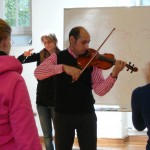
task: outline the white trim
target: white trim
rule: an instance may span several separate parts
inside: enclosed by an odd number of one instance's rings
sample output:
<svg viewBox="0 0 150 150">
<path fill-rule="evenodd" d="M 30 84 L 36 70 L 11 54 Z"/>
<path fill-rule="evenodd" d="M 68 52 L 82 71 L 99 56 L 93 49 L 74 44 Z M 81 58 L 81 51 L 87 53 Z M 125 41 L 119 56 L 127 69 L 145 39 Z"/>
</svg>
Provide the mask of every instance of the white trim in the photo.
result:
<svg viewBox="0 0 150 150">
<path fill-rule="evenodd" d="M 12 27 L 12 35 L 20 35 L 24 34 L 24 35 L 28 34 L 32 34 L 31 27 Z"/>
</svg>

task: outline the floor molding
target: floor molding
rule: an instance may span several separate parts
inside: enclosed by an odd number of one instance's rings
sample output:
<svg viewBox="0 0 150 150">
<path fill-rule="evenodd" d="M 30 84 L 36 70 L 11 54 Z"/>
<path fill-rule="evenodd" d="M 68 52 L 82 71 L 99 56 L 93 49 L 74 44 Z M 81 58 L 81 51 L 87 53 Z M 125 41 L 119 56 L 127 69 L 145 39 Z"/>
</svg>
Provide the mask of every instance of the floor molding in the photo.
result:
<svg viewBox="0 0 150 150">
<path fill-rule="evenodd" d="M 123 144 L 128 141 L 129 141 L 129 137 L 126 137 L 122 139 L 115 139 L 109 138 L 111 139 L 107 138 L 98 138 L 97 141 L 97 146 L 99 146 L 111 144 Z M 77 146 L 78 144 L 78 139 L 76 138 L 75 137 L 74 144 L 75 145 Z"/>
<path fill-rule="evenodd" d="M 98 138 L 97 140 L 97 144 L 98 146 L 102 145 L 115 144 L 123 144 L 128 141 L 129 141 L 129 137 L 126 137 L 121 139 L 117 138 L 116 139 L 108 138 Z"/>
<path fill-rule="evenodd" d="M 111 145 L 116 144 L 123 144 L 127 142 L 132 143 L 130 144 L 145 145 L 147 143 L 148 137 L 144 135 L 136 136 L 138 135 L 134 135 L 132 136 L 128 136 L 124 138 L 119 139 L 121 138 L 98 138 L 97 141 L 97 146 L 108 145 L 109 143 L 109 145 L 113 144 Z M 74 145 L 78 146 L 78 140 L 79 139 L 75 138 L 74 143 Z M 40 140 L 42 144 L 44 141 L 44 137 L 40 136 Z"/>
<path fill-rule="evenodd" d="M 143 135 L 137 136 L 133 135 L 135 136 L 129 136 L 129 142 L 132 144 L 137 144 L 142 145 L 140 144 L 144 145 L 143 144 L 145 145 L 147 143 L 148 137 L 149 136 Z"/>
</svg>

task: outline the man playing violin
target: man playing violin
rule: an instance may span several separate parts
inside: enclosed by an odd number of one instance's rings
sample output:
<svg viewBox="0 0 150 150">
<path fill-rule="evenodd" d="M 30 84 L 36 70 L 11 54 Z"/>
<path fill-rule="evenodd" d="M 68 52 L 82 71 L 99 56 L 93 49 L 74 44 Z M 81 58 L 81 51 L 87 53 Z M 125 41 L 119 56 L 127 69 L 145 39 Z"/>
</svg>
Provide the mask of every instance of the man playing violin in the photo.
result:
<svg viewBox="0 0 150 150">
<path fill-rule="evenodd" d="M 92 92 L 92 88 L 96 94 L 102 96 L 108 93 L 113 86 L 117 78 L 120 71 L 122 71 L 126 64 L 127 63 L 121 60 L 116 60 L 112 72 L 106 79 L 103 77 L 102 70 L 96 66 L 87 67 L 83 72 L 77 66 L 77 58 L 81 55 L 85 54 L 89 47 L 90 39 L 90 35 L 86 29 L 81 26 L 79 26 L 72 28 L 69 34 L 69 39 L 70 45 L 68 49 L 62 51 L 57 54 L 53 54 L 37 67 L 34 73 L 36 78 L 40 80 L 47 78 L 51 76 L 55 76 L 55 88 L 56 92 L 55 99 L 55 122 L 54 120 L 55 128 L 55 134 L 56 150 L 71 150 L 74 142 L 75 132 L 76 130 L 80 149 L 85 150 L 96 150 L 97 142 L 97 118 L 95 112 L 94 105 L 95 101 Z"/>
</svg>

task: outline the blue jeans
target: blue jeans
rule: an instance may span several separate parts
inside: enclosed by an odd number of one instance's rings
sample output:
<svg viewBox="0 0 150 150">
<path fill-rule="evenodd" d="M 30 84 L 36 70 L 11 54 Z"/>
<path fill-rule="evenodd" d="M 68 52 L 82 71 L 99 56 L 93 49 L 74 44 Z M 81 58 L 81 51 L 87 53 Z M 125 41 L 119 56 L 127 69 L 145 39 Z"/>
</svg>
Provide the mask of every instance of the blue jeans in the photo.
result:
<svg viewBox="0 0 150 150">
<path fill-rule="evenodd" d="M 54 118 L 54 107 L 43 106 L 41 105 L 37 105 L 37 109 L 39 117 L 42 130 L 43 131 L 44 139 L 46 150 L 54 150 L 54 147 L 53 134 L 52 122 Z"/>
</svg>

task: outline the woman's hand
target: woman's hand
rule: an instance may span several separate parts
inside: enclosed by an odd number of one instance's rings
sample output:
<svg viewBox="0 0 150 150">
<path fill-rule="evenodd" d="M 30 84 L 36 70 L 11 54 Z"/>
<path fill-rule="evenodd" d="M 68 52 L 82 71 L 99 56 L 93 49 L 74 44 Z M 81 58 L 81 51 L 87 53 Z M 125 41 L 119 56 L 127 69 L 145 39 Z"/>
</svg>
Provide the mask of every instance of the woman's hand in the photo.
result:
<svg viewBox="0 0 150 150">
<path fill-rule="evenodd" d="M 29 49 L 29 50 L 24 52 L 23 55 L 26 57 L 33 55 L 32 54 L 33 49 Z"/>
</svg>

